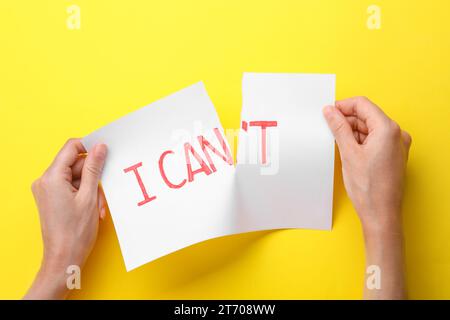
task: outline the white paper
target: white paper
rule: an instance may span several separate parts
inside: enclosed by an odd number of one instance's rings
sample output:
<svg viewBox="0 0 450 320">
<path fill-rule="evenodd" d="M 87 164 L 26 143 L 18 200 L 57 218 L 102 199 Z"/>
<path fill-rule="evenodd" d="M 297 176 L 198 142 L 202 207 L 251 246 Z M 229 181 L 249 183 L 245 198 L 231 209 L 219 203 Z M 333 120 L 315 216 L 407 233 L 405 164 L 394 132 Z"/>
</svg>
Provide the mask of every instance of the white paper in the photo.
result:
<svg viewBox="0 0 450 320">
<path fill-rule="evenodd" d="M 197 83 L 126 116 L 84 138 L 83 143 L 89 150 L 96 142 L 105 142 L 108 147 L 108 157 L 102 176 L 102 184 L 119 240 L 126 267 L 128 271 L 164 255 L 195 243 L 234 232 L 234 225 L 229 216 L 234 168 L 212 154 L 217 171 L 209 175 L 201 173 L 194 176 L 194 181 L 185 184 L 182 188 L 174 189 L 167 187 L 161 177 L 158 165 L 160 155 L 167 150 L 173 150 L 174 154 L 167 156 L 166 161 L 168 178 L 177 183 L 186 178 L 186 163 L 183 151 L 183 144 L 190 138 L 209 131 L 214 128 L 222 129 L 218 117 L 202 83 Z M 142 161 L 142 166 L 138 169 L 149 196 L 156 195 L 156 199 L 140 206 L 136 205 L 144 198 L 133 172 L 126 173 L 122 170 Z M 215 139 L 209 133 L 206 138 L 220 149 Z M 197 151 L 201 150 L 197 142 L 190 139 Z"/>
<path fill-rule="evenodd" d="M 207 148 L 208 160 L 196 137 L 203 136 L 221 154 L 226 155 L 218 135 L 224 137 L 223 131 L 213 105 L 202 83 L 193 85 L 126 116 L 102 128 L 83 139 L 83 143 L 88 150 L 96 143 L 101 142 L 108 144 L 108 157 L 102 176 L 102 183 L 119 240 L 127 271 L 174 251 L 205 240 L 230 234 L 266 229 L 287 228 L 329 229 L 331 225 L 331 214 L 334 154 L 334 141 L 324 121 L 321 112 L 323 105 L 334 103 L 334 75 L 245 74 L 243 82 L 243 100 L 242 121 L 276 120 L 277 128 L 267 128 L 267 156 L 265 165 L 261 165 L 261 131 L 257 131 L 258 127 L 248 127 L 246 133 L 241 131 L 238 158 L 242 160 L 245 148 L 249 147 L 252 161 L 238 164 L 236 168 Z M 167 154 L 163 160 L 163 167 L 170 184 L 176 185 L 188 178 L 184 145 L 187 141 L 210 168 L 210 175 L 203 172 L 195 173 L 192 182 L 186 181 L 182 187 L 176 188 L 170 187 L 163 178 L 159 165 L 162 154 Z M 145 197 L 133 169 L 123 170 L 142 163 L 136 170 L 147 193 L 148 202 L 138 205 Z M 201 168 L 197 161 L 192 161 L 192 171 Z M 215 172 L 209 164 L 209 159 L 214 163 Z M 273 172 L 275 162 L 280 166 Z M 225 149 L 229 148 L 225 138 Z M 248 139 L 252 135 L 258 139 Z"/>
<path fill-rule="evenodd" d="M 241 121 L 276 121 L 278 126 L 266 128 L 266 164 L 262 166 L 261 127 L 248 127 L 247 131 L 241 130 L 239 137 L 238 160 L 235 185 L 236 201 L 236 214 L 240 217 L 239 230 L 255 230 L 285 228 L 331 229 L 332 221 L 332 210 L 334 163 L 334 139 L 322 115 L 323 106 L 334 104 L 335 98 L 335 76 L 318 74 L 279 74 L 245 73 L 243 80 L 243 107 L 241 115 Z"/>
</svg>

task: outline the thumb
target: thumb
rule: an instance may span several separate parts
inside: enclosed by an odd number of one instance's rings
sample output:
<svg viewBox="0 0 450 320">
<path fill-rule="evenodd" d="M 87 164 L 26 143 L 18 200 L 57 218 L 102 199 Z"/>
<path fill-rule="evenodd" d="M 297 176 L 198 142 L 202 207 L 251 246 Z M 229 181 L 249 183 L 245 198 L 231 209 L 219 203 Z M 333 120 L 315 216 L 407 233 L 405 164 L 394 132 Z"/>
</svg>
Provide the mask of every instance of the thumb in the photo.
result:
<svg viewBox="0 0 450 320">
<path fill-rule="evenodd" d="M 340 152 L 346 152 L 346 150 L 353 148 L 357 144 L 354 137 L 352 129 L 345 117 L 336 107 L 332 106 L 327 106 L 323 109 L 323 113 L 328 125 L 334 136 L 339 148 Z"/>
<path fill-rule="evenodd" d="M 80 187 L 80 191 L 86 194 L 93 194 L 97 197 L 98 184 L 100 180 L 107 153 L 107 148 L 105 144 L 96 144 L 93 148 L 88 154 L 83 167 Z"/>
</svg>

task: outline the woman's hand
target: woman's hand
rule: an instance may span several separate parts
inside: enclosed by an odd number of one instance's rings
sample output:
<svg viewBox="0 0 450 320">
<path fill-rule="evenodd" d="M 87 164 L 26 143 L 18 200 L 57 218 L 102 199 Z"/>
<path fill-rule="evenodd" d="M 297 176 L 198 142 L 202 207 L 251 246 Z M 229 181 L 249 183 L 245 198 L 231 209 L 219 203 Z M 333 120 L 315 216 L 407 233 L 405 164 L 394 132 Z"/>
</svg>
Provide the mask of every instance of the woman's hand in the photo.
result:
<svg viewBox="0 0 450 320">
<path fill-rule="evenodd" d="M 382 273 L 382 289 L 375 292 L 366 292 L 366 297 L 375 298 L 402 298 L 404 292 L 403 275 L 402 230 L 401 211 L 406 164 L 411 143 L 411 136 L 400 128 L 398 124 L 385 115 L 381 109 L 366 98 L 357 97 L 335 102 L 335 106 L 324 107 L 324 115 L 335 138 L 341 155 L 344 186 L 360 218 L 366 242 L 367 262 L 369 266 L 373 265 L 380 266 Z"/>
<path fill-rule="evenodd" d="M 79 139 L 69 139 L 44 174 L 32 184 L 32 190 L 39 210 L 44 248 L 42 264 L 36 279 L 26 295 L 25 299 L 58 299 L 63 298 L 67 295 L 66 279 L 69 275 L 65 274 L 68 266 L 75 265 L 81 269 L 92 249 L 97 237 L 99 218 L 104 218 L 106 204 L 99 183 L 107 152 L 106 146 L 102 144 L 97 145 L 85 156 L 86 151 Z"/>
</svg>

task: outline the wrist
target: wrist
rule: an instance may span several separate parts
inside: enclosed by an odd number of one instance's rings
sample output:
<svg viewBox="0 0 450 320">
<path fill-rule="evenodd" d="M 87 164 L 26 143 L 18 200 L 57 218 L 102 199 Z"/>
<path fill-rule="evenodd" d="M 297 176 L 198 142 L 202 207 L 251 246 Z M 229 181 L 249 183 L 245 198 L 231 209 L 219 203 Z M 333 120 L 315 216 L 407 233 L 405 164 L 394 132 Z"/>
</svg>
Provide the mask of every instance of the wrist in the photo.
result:
<svg viewBox="0 0 450 320">
<path fill-rule="evenodd" d="M 403 236 L 401 210 L 398 208 L 394 208 L 384 207 L 386 208 L 370 209 L 366 209 L 358 210 L 358 215 L 359 215 L 364 235 L 367 238 L 373 238 L 399 236 Z"/>
<path fill-rule="evenodd" d="M 401 249 L 403 245 L 403 230 L 401 216 L 398 211 L 389 211 L 385 210 L 383 211 L 378 211 L 376 214 L 372 212 L 371 214 L 364 212 L 366 213 L 361 220 L 366 249 L 369 252 L 383 251 L 386 249 L 390 250 Z"/>
<path fill-rule="evenodd" d="M 74 265 L 78 266 L 82 268 L 86 259 L 85 252 L 78 250 L 76 246 L 65 246 L 60 248 L 56 248 L 52 245 L 51 249 L 44 249 L 44 253 L 41 268 L 50 272 L 58 272 L 61 270 L 65 271 L 69 266 Z"/>
<path fill-rule="evenodd" d="M 394 229 L 391 227 L 387 228 L 382 228 L 378 229 L 370 228 L 369 230 L 363 229 L 364 238 L 366 250 L 378 249 L 389 248 L 402 247 L 404 238 L 403 233 L 400 227 Z"/>
<path fill-rule="evenodd" d="M 66 281 L 66 277 L 65 268 L 51 264 L 44 260 L 43 261 L 35 279 L 31 287 L 23 299 L 39 300 L 64 299 L 68 292 Z"/>
<path fill-rule="evenodd" d="M 403 237 L 403 230 L 401 222 L 395 221 L 391 222 L 367 223 L 362 223 L 362 228 L 364 236 L 367 239 L 393 238 Z"/>
<path fill-rule="evenodd" d="M 402 232 L 396 230 L 380 228 L 380 229 L 371 230 L 364 233 L 366 257 L 365 292 L 365 298 L 370 299 L 404 299 L 406 295 L 404 279 L 404 241 Z M 378 286 L 374 287 L 369 285 L 369 278 L 378 279 Z"/>
</svg>

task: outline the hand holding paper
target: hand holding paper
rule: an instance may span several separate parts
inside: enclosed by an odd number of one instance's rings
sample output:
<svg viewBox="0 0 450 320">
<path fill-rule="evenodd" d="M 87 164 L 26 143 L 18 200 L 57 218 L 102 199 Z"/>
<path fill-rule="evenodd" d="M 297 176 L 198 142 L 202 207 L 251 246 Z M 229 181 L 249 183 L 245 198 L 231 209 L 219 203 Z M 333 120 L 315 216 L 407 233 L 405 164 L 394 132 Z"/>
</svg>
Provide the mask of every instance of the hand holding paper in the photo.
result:
<svg viewBox="0 0 450 320">
<path fill-rule="evenodd" d="M 99 206 L 102 196 L 98 186 L 107 151 L 106 146 L 101 144 L 95 146 L 86 157 L 82 156 L 86 151 L 81 143 L 80 139 L 71 139 L 66 142 L 44 174 L 32 184 L 32 191 L 39 210 L 44 246 L 44 255 L 40 270 L 32 286 L 26 294 L 25 299 L 59 299 L 64 298 L 68 291 L 66 283 L 67 272 L 80 272 L 96 241 L 101 210 Z"/>
<path fill-rule="evenodd" d="M 335 77 L 322 75 L 292 75 L 246 74 L 244 78 L 244 101 L 237 168 L 233 167 L 231 152 L 202 83 L 187 88 L 136 112 L 98 131 L 85 139 L 85 144 L 92 146 L 97 141 L 104 141 L 113 146 L 112 159 L 108 164 L 103 179 L 126 264 L 128 270 L 192 243 L 223 235 L 264 229 L 304 227 L 326 229 L 331 226 L 332 148 L 327 144 L 329 137 L 316 111 L 332 97 L 318 92 L 320 87 L 332 95 Z M 366 243 L 367 259 L 365 297 L 373 299 L 404 298 L 403 260 L 401 214 L 402 190 L 411 137 L 369 100 L 359 97 L 341 101 L 324 109 L 324 114 L 341 150 L 345 187 L 361 219 Z M 24 299 L 63 298 L 67 293 L 66 272 L 79 272 L 95 241 L 99 216 L 102 216 L 98 183 L 105 158 L 105 145 L 96 143 L 85 159 L 86 150 L 76 138 L 64 146 L 48 170 L 32 186 L 40 214 L 45 251 L 41 268 Z M 384 274 L 377 282 L 376 272 Z M 145 139 L 151 135 L 159 139 Z"/>
<path fill-rule="evenodd" d="M 366 246 L 366 263 L 367 267 L 364 296 L 369 299 L 403 299 L 406 295 L 404 279 L 403 232 L 401 212 L 406 165 L 411 144 L 411 136 L 405 131 L 401 130 L 399 125 L 388 117 L 380 108 L 363 96 L 337 101 L 335 106 L 329 106 L 324 109 L 324 115 L 335 137 L 340 150 L 345 188 L 360 218 L 363 229 Z"/>
</svg>

